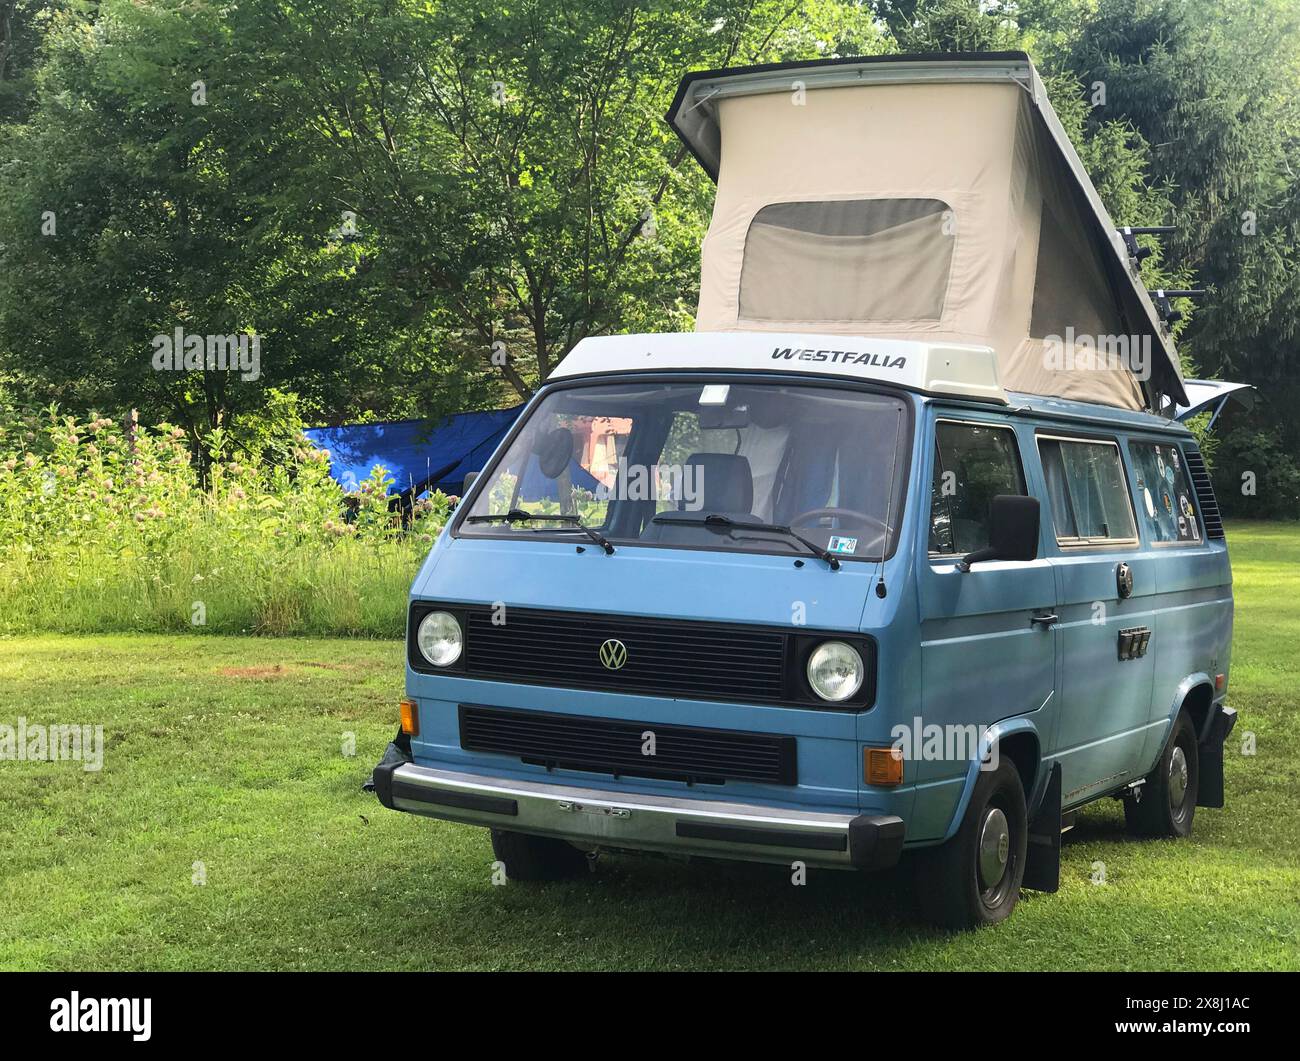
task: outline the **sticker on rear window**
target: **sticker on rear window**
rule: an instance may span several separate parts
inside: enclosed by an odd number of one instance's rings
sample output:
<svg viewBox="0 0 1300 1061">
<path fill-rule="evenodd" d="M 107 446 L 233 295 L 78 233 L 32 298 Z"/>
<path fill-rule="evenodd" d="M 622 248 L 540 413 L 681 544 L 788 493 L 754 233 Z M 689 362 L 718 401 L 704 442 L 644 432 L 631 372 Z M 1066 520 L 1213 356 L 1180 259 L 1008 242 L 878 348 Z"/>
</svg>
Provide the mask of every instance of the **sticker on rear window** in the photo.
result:
<svg viewBox="0 0 1300 1061">
<path fill-rule="evenodd" d="M 856 552 L 858 542 L 858 538 L 852 537 L 831 536 L 828 546 L 828 551 L 832 553 L 852 553 Z"/>
</svg>

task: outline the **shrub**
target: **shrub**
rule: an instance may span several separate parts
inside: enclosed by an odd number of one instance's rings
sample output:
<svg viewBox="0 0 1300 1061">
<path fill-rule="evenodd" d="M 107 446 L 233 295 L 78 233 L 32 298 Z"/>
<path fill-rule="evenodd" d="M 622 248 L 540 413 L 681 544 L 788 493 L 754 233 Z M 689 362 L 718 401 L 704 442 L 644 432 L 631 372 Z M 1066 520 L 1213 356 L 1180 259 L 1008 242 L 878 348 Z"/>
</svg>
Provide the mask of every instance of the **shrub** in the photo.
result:
<svg viewBox="0 0 1300 1061">
<path fill-rule="evenodd" d="M 379 467 L 349 496 L 328 475 L 328 457 L 303 439 L 273 465 L 231 459 L 220 428 L 206 438 L 205 471 L 201 479 L 182 430 L 167 425 L 129 430 L 102 416 L 80 420 L 52 408 L 39 414 L 10 414 L 0 424 L 0 631 L 210 630 L 220 632 L 401 636 L 409 583 L 455 501 L 439 493 L 418 503 L 412 524 L 405 529 L 387 507 L 387 472 Z"/>
</svg>

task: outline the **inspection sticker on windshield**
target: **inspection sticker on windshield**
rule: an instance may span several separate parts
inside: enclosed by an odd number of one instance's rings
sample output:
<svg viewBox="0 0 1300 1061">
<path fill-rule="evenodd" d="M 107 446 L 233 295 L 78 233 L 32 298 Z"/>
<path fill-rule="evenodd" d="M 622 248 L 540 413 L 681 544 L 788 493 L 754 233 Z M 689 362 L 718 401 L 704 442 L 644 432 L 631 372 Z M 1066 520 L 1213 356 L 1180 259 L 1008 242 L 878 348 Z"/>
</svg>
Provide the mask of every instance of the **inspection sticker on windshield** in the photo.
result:
<svg viewBox="0 0 1300 1061">
<path fill-rule="evenodd" d="M 832 553 L 852 553 L 856 552 L 859 538 L 851 537 L 831 536 L 828 546 L 828 551 Z"/>
</svg>

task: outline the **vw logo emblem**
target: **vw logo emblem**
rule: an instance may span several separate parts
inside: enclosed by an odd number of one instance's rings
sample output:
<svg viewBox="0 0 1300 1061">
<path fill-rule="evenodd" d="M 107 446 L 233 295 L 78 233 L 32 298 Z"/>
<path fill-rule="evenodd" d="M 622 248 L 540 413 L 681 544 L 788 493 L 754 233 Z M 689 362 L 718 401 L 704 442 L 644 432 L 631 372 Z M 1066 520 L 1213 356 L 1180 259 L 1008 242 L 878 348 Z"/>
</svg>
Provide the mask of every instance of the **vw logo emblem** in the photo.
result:
<svg viewBox="0 0 1300 1061">
<path fill-rule="evenodd" d="M 621 669 L 627 661 L 628 651 L 624 643 L 616 639 L 608 639 L 601 644 L 599 651 L 599 658 L 604 667 L 611 670 Z"/>
</svg>

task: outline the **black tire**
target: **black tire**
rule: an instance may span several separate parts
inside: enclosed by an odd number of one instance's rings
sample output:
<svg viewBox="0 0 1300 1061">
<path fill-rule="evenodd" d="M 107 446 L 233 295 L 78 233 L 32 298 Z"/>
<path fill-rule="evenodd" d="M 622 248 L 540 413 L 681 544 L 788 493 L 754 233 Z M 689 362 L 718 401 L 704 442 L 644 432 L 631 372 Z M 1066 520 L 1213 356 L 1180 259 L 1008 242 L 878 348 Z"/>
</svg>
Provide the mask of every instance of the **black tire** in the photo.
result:
<svg viewBox="0 0 1300 1061">
<path fill-rule="evenodd" d="M 1187 712 L 1180 712 L 1174 724 L 1173 730 L 1159 760 L 1138 791 L 1123 799 L 1127 832 L 1138 837 L 1185 837 L 1191 834 L 1198 792 L 1199 760 L 1195 729 Z"/>
<path fill-rule="evenodd" d="M 1015 764 L 1002 758 L 996 770 L 980 772 L 966 814 L 956 835 L 940 846 L 918 852 L 916 885 L 920 907 L 926 919 L 948 928 L 964 929 L 997 923 L 1010 915 L 1018 900 L 1025 867 L 1028 834 L 1025 792 Z M 993 842 L 981 856 L 981 836 Z M 994 867 L 1000 868 L 1000 875 L 991 881 Z"/>
<path fill-rule="evenodd" d="M 586 871 L 586 854 L 562 840 L 502 830 L 491 829 L 492 848 L 496 859 L 505 865 L 506 879 L 516 881 L 548 881 L 568 879 Z"/>
</svg>

